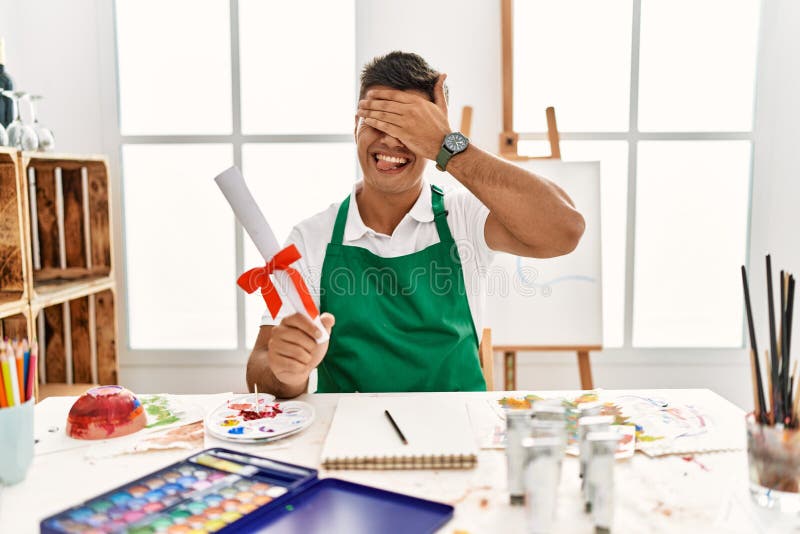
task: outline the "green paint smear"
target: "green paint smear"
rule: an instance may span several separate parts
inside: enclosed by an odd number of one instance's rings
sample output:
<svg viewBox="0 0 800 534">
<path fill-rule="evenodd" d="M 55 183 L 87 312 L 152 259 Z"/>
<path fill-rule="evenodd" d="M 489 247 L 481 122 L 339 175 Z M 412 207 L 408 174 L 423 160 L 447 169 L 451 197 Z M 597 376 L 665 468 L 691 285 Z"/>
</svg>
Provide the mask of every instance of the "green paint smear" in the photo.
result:
<svg viewBox="0 0 800 534">
<path fill-rule="evenodd" d="M 140 399 L 148 415 L 156 420 L 146 425 L 146 428 L 151 428 L 168 425 L 180 421 L 180 418 L 170 409 L 168 400 L 165 396 L 156 395 L 147 397 Z"/>
</svg>

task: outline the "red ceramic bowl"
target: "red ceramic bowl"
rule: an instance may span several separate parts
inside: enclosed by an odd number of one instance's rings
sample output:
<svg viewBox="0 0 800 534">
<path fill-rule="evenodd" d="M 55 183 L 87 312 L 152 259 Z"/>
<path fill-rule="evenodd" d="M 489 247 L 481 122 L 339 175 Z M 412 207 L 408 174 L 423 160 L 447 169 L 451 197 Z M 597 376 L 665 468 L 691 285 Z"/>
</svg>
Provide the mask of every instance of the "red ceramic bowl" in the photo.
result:
<svg viewBox="0 0 800 534">
<path fill-rule="evenodd" d="M 94 387 L 85 393 L 73 404 L 68 415 L 66 431 L 71 438 L 90 440 L 105 439 L 127 435 L 142 429 L 146 424 L 146 415 L 139 399 L 128 389 L 115 385 Z"/>
</svg>

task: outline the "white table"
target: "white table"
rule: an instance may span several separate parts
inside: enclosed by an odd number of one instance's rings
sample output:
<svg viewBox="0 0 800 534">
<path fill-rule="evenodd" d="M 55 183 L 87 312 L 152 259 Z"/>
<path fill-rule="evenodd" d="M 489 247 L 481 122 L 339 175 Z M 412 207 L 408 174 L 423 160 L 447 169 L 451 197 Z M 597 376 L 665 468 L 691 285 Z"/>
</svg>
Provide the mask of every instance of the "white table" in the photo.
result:
<svg viewBox="0 0 800 534">
<path fill-rule="evenodd" d="M 696 455 L 696 461 L 687 461 L 678 456 L 653 459 L 638 453 L 631 459 L 617 462 L 615 474 L 616 485 L 615 532 L 787 532 L 786 527 L 750 504 L 747 489 L 746 453 L 738 451 Z M 188 450 L 164 451 L 87 460 L 85 448 L 36 455 L 26 480 L 0 493 L 0 532 L 14 534 L 37 532 L 40 519 L 190 455 Z M 479 533 L 484 532 L 525 533 L 523 508 L 509 506 L 504 452 L 500 450 L 481 450 L 476 469 L 461 471 L 321 471 L 320 477 L 331 476 L 452 504 L 456 509 L 454 517 L 441 532 Z M 301 399 L 314 404 L 318 417 L 311 427 L 297 435 L 269 445 L 236 445 L 206 437 L 206 446 L 223 446 L 319 469 L 321 449 L 340 395 L 305 395 Z M 556 533 L 588 533 L 594 531 L 590 519 L 582 511 L 576 458 L 566 457 L 559 492 Z M 446 395 L 462 398 L 468 405 L 476 437 L 483 437 L 500 419 L 485 400 L 524 393 L 492 392 L 488 393 L 429 393 L 431 397 Z M 57 397 L 44 400 L 35 409 L 35 426 L 37 434 L 64 423 L 74 397 Z M 218 396 L 181 396 L 186 402 L 199 404 L 209 411 L 220 401 Z M 726 405 L 741 423 L 742 434 L 744 412 L 725 401 Z M 719 397 L 707 390 L 692 390 L 693 394 L 709 395 L 719 402 Z M 536 392 L 544 397 L 558 393 Z M 658 394 L 654 390 L 637 393 Z M 472 408 L 484 405 L 485 411 Z"/>
</svg>

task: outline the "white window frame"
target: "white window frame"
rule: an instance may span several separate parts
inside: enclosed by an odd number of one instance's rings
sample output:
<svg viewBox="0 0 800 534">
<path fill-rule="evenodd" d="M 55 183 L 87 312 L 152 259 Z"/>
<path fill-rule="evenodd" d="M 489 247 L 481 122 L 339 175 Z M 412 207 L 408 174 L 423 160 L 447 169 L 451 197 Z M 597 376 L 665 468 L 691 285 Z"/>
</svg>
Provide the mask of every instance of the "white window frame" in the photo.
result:
<svg viewBox="0 0 800 534">
<path fill-rule="evenodd" d="M 714 352 L 727 353 L 740 347 L 637 347 L 632 344 L 633 336 L 636 213 L 636 198 L 638 151 L 638 141 L 691 141 L 714 140 L 729 141 L 733 140 L 750 142 L 751 152 L 749 174 L 747 214 L 747 227 L 745 241 L 745 261 L 749 268 L 753 173 L 753 153 L 755 144 L 754 123 L 749 131 L 727 132 L 704 131 L 700 132 L 642 132 L 638 130 L 639 86 L 639 65 L 642 0 L 633 0 L 632 25 L 630 90 L 628 131 L 618 132 L 591 132 L 559 131 L 560 141 L 626 141 L 628 146 L 627 207 L 625 272 L 625 295 L 623 345 L 619 347 L 604 348 L 603 351 L 622 355 L 645 351 L 654 355 L 671 354 L 680 351 L 688 356 L 687 362 L 692 360 L 691 354 Z M 519 132 L 519 140 L 548 141 L 547 132 Z M 745 347 L 744 310 L 742 314 L 741 347 Z M 756 74 L 754 69 L 754 84 Z M 755 94 L 753 105 L 755 108 Z"/>
<path fill-rule="evenodd" d="M 242 149 L 244 144 L 262 143 L 353 143 L 352 134 L 306 134 L 277 135 L 243 134 L 241 124 L 241 90 L 239 23 L 239 0 L 230 0 L 231 107 L 232 119 L 232 133 L 216 135 L 122 135 L 120 128 L 118 57 L 116 31 L 116 0 L 112 15 L 113 29 L 112 36 L 114 55 L 116 115 L 114 139 L 117 173 L 120 178 L 120 190 L 124 178 L 122 170 L 121 152 L 124 145 L 148 144 L 225 144 L 231 146 L 233 151 L 233 164 L 242 169 Z M 201 367 L 205 366 L 242 368 L 244 362 L 252 349 L 246 338 L 245 293 L 236 289 L 237 328 L 237 347 L 233 349 L 176 349 L 168 348 L 132 349 L 130 342 L 130 329 L 131 315 L 128 308 L 127 255 L 125 235 L 124 200 L 118 195 L 121 210 L 117 209 L 119 236 L 115 253 L 121 267 L 117 282 L 121 289 L 118 293 L 117 311 L 123 320 L 119 320 L 119 362 L 122 367 Z M 240 224 L 235 220 L 235 276 L 245 271 L 244 258 L 244 233 Z M 353 73 L 357 78 L 357 70 L 353 57 Z"/>
</svg>

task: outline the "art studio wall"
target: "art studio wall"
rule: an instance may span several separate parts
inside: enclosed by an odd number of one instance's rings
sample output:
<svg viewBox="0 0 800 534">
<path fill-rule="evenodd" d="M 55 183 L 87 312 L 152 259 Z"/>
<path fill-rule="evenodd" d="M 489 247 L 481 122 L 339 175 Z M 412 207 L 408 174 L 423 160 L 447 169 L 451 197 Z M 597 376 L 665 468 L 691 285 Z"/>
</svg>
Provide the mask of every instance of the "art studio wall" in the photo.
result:
<svg viewBox="0 0 800 534">
<path fill-rule="evenodd" d="M 59 151 L 107 154 L 110 159 L 116 219 L 117 263 L 121 265 L 122 244 L 118 133 L 116 101 L 112 2 L 104 0 L 72 0 L 68 3 L 51 0 L 4 1 L 0 1 L 0 34 L 6 38 L 7 59 L 18 85 L 33 88 L 48 96 L 40 110 L 58 136 Z M 464 0 L 455 15 L 451 3 L 409 0 L 401 4 L 358 0 L 356 59 L 360 64 L 375 55 L 397 48 L 416 50 L 448 73 L 451 87 L 451 125 L 459 124 L 461 105 L 470 104 L 474 107 L 473 142 L 494 151 L 501 125 L 500 3 L 481 0 Z M 800 246 L 791 228 L 800 227 L 800 213 L 793 205 L 800 196 L 800 155 L 797 151 L 800 105 L 795 98 L 800 88 L 800 35 L 794 30 L 800 22 L 800 7 L 792 0 L 765 1 L 759 57 L 750 259 L 754 286 L 763 282 L 763 254 L 770 250 L 778 265 L 800 273 Z M 652 350 L 615 349 L 592 355 L 595 383 L 606 388 L 670 387 L 708 387 L 744 407 L 750 406 L 750 393 L 741 387 L 749 382 L 747 357 L 745 349 Z M 196 361 L 176 363 L 166 359 L 157 364 L 136 362 L 126 352 L 124 291 L 120 291 L 120 377 L 123 384 L 138 392 L 211 392 L 243 389 L 244 353 L 237 362 Z M 518 386 L 527 389 L 562 389 L 579 387 L 575 356 L 559 354 L 522 354 L 519 359 Z M 118 269 L 119 288 L 124 288 L 124 274 Z M 756 294 L 753 306 L 764 306 Z M 501 377 L 499 360 L 495 374 Z"/>
</svg>

